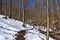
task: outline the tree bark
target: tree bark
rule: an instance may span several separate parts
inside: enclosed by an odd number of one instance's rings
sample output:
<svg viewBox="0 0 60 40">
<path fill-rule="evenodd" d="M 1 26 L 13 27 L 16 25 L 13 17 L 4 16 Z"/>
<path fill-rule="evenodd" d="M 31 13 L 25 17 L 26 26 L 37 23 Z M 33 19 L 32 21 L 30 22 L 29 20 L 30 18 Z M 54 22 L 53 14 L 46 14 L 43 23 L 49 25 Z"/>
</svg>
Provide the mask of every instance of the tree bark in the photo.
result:
<svg viewBox="0 0 60 40">
<path fill-rule="evenodd" d="M 49 0 L 47 0 L 47 33 L 46 40 L 49 40 Z"/>
<path fill-rule="evenodd" d="M 10 8 L 9 13 L 9 18 L 12 18 L 12 0 L 10 0 L 10 6 L 9 10 Z"/>
<path fill-rule="evenodd" d="M 26 13 L 27 1 L 28 0 L 23 0 L 24 7 L 23 10 L 23 26 L 25 27 L 27 17 Z"/>
<path fill-rule="evenodd" d="M 7 19 L 7 0 L 5 0 L 5 19 Z"/>
<path fill-rule="evenodd" d="M 0 15 L 2 12 L 2 0 L 0 0 Z"/>
</svg>

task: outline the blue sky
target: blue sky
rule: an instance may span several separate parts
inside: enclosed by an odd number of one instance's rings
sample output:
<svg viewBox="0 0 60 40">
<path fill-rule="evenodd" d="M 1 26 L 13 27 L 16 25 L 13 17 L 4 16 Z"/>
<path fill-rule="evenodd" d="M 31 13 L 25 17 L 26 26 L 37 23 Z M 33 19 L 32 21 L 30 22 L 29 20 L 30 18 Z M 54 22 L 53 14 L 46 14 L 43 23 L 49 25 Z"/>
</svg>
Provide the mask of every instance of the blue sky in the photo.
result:
<svg viewBox="0 0 60 40">
<path fill-rule="evenodd" d="M 29 6 L 33 6 L 34 2 L 34 0 L 29 0 Z"/>
</svg>

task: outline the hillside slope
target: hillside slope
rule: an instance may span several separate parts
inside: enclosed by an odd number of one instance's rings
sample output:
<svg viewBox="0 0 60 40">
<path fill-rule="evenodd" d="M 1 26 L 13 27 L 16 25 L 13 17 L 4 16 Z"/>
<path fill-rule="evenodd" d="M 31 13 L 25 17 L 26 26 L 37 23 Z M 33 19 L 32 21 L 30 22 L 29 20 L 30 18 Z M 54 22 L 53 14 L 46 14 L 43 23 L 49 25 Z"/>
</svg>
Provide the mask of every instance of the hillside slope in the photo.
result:
<svg viewBox="0 0 60 40">
<path fill-rule="evenodd" d="M 19 21 L 13 19 L 9 19 L 9 18 L 7 19 L 1 18 L 5 16 L 1 16 L 0 19 L 0 40 L 15 40 L 15 34 L 20 31 L 23 30 L 27 31 L 26 32 L 24 36 L 25 40 L 42 40 L 42 39 L 46 40 L 46 35 L 41 33 L 38 29 L 38 27 L 34 27 L 27 24 L 26 23 L 26 27 L 23 27 L 22 25 L 23 23 Z M 53 38 L 49 37 L 49 40 L 55 40 Z M 43 29 L 43 31 L 44 31 L 44 30 Z"/>
</svg>

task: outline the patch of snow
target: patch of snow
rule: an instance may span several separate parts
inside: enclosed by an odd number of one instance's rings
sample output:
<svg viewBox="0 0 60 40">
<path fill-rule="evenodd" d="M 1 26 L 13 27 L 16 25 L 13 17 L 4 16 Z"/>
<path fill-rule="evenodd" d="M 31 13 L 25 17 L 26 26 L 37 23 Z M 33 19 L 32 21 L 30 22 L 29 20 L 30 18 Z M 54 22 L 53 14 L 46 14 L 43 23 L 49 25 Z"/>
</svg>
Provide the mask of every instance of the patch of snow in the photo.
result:
<svg viewBox="0 0 60 40">
<path fill-rule="evenodd" d="M 5 40 L 5 37 L 4 36 L 0 34 L 0 40 Z"/>
<path fill-rule="evenodd" d="M 39 33 L 39 30 L 35 29 L 31 30 L 28 30 L 25 36 L 23 36 L 27 39 L 25 40 L 42 40 L 42 39 L 46 40 L 46 35 L 45 35 L 41 33 Z M 49 37 L 49 40 L 55 40 L 53 38 Z"/>
<path fill-rule="evenodd" d="M 4 15 L 0 15 L 0 17 L 6 17 Z"/>
<path fill-rule="evenodd" d="M 26 24 L 26 29 L 32 29 L 33 27 L 33 26 Z"/>
<path fill-rule="evenodd" d="M 43 27 L 44 26 L 39 26 L 39 29 L 45 32 L 47 31 L 47 28 Z M 49 29 L 50 33 L 52 30 L 53 29 Z"/>
<path fill-rule="evenodd" d="M 13 30 L 19 31 L 17 29 L 10 26 L 2 22 L 0 22 L 0 27 Z"/>
<path fill-rule="evenodd" d="M 2 18 L 0 18 L 0 22 L 2 22 L 8 25 L 10 25 L 10 26 L 19 30 L 23 30 L 24 29 L 25 30 L 24 26 L 23 28 L 22 25 L 19 24 L 23 24 L 15 21 L 9 20 Z"/>
<path fill-rule="evenodd" d="M 18 33 L 15 31 L 26 30 L 26 35 L 24 36 L 25 38 L 25 40 L 42 40 L 42 39 L 46 40 L 46 35 L 41 33 L 40 33 L 38 29 L 41 29 L 42 31 L 46 31 L 46 29 L 37 27 L 34 27 L 30 25 L 26 24 L 26 27 L 21 26 L 23 25 L 23 22 L 18 21 L 13 19 L 7 18 L 9 19 L 3 19 L 5 18 L 0 17 L 0 40 L 15 40 L 15 35 L 13 34 Z M 53 38 L 49 37 L 49 40 L 55 40 Z"/>
</svg>

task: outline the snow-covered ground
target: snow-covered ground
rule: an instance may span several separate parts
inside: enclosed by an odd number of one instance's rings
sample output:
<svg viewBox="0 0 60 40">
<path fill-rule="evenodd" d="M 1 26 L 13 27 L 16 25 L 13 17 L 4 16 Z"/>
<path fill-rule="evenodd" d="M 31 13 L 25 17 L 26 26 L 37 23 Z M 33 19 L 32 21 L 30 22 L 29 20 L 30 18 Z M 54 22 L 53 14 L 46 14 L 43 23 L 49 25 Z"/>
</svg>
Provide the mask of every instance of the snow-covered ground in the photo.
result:
<svg viewBox="0 0 60 40">
<path fill-rule="evenodd" d="M 34 29 L 33 26 L 26 24 L 26 27 L 23 27 L 22 24 L 24 23 L 13 19 L 9 19 L 9 18 L 7 19 L 1 18 L 5 16 L 0 15 L 0 40 L 15 40 L 15 35 L 16 33 L 21 30 L 26 30 L 26 35 L 24 36 L 25 37 L 25 40 L 41 40 L 43 39 L 46 40 L 46 35 L 45 34 L 40 33 L 40 31 L 38 30 L 38 27 L 35 27 Z M 55 40 L 53 38 L 49 37 L 49 40 Z M 46 31 L 46 30 L 44 30 L 43 28 L 40 28 L 41 30 Z M 32 28 L 33 28 L 33 29 Z"/>
</svg>

